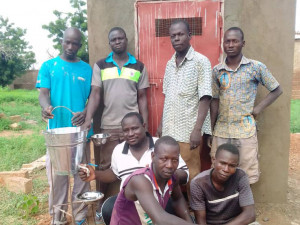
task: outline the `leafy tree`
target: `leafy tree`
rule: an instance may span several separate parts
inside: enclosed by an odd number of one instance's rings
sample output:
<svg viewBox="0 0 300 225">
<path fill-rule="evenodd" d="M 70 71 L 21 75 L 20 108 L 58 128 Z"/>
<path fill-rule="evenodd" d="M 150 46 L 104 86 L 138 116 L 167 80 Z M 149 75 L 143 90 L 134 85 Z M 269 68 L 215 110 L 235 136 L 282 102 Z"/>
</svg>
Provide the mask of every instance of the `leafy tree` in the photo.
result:
<svg viewBox="0 0 300 225">
<path fill-rule="evenodd" d="M 0 17 L 0 86 L 5 86 L 12 83 L 15 78 L 22 75 L 29 69 L 31 65 L 35 63 L 35 55 L 31 50 L 30 52 L 31 46 L 24 40 L 24 36 L 27 30 L 16 27 L 15 28 L 13 23 L 9 23 L 8 19 L 4 19 L 1 15 Z"/>
<path fill-rule="evenodd" d="M 53 39 L 54 45 L 53 47 L 61 52 L 62 54 L 61 41 L 63 38 L 63 32 L 69 27 L 75 27 L 79 29 L 83 33 L 82 46 L 77 55 L 84 61 L 89 62 L 88 46 L 87 35 L 87 16 L 86 1 L 82 0 L 70 0 L 70 4 L 75 11 L 73 12 L 64 13 L 57 10 L 53 11 L 53 14 L 58 18 L 53 22 L 51 22 L 47 25 L 43 25 L 42 28 L 48 30 L 50 34 L 49 33 L 48 37 Z"/>
</svg>

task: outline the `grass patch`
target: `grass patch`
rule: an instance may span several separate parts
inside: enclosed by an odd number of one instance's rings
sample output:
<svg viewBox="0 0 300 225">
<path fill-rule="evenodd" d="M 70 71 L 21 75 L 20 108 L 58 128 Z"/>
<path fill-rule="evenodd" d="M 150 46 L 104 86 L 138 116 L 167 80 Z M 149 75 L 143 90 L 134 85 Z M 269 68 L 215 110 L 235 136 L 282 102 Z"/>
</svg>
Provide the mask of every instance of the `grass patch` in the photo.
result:
<svg viewBox="0 0 300 225">
<path fill-rule="evenodd" d="M 10 137 L 8 138 L 0 137 L 0 147 L 1 145 L 0 152 L 1 158 L 0 167 L 0 171 L 19 170 L 24 163 L 29 163 L 40 157 L 46 153 L 45 141 L 43 136 L 35 134 L 31 135 L 22 136 L 14 137 Z"/>
<path fill-rule="evenodd" d="M 299 118 L 300 110 L 300 99 L 295 99 L 297 100 L 291 100 L 291 112 L 290 129 L 291 133 L 300 133 L 300 116 Z"/>
<path fill-rule="evenodd" d="M 39 92 L 36 90 L 10 90 L 7 88 L 0 88 L 0 113 L 4 113 L 5 117 L 0 119 L 0 131 L 11 130 L 10 126 L 13 122 L 9 118 L 9 116 L 20 115 L 22 121 L 18 123 L 22 126 L 19 130 L 31 130 L 33 135 L 23 135 L 15 137 L 0 137 L 0 153 L 1 157 L 0 164 L 0 171 L 13 170 L 17 170 L 21 168 L 22 164 L 31 162 L 45 154 L 46 150 L 43 134 L 41 134 L 41 130 L 45 129 L 46 125 L 41 118 L 41 109 L 39 105 L 38 98 Z"/>
<path fill-rule="evenodd" d="M 22 215 L 19 215 L 18 209 L 16 207 L 18 203 L 23 200 L 24 194 L 18 194 L 8 191 L 5 187 L 0 187 L 0 218 L 1 224 L 6 224 L 23 225 L 25 224 L 30 225 L 34 225 L 39 222 L 36 216 L 32 216 L 27 219 L 22 218 Z M 37 172 L 33 174 L 33 190 L 32 195 L 37 196 L 40 202 L 39 210 L 37 216 L 46 213 L 48 209 L 47 200 L 48 202 L 48 195 L 46 190 L 48 185 L 44 170 Z"/>
</svg>

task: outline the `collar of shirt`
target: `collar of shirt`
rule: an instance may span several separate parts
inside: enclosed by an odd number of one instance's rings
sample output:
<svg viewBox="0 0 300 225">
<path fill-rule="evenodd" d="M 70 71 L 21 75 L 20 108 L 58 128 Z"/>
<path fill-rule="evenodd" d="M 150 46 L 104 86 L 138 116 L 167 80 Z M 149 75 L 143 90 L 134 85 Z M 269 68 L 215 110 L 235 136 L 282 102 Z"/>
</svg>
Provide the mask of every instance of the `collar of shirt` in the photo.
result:
<svg viewBox="0 0 300 225">
<path fill-rule="evenodd" d="M 162 197 L 163 196 L 164 196 L 167 191 L 170 190 L 173 183 L 172 179 L 173 175 L 172 176 L 168 181 L 163 192 L 161 191 L 159 187 L 154 173 L 152 169 L 153 168 L 153 164 L 152 166 L 153 163 L 151 163 L 151 167 L 150 167 L 151 169 L 150 170 L 152 174 L 154 185 L 154 186 L 157 192 L 158 191 Z"/>
<path fill-rule="evenodd" d="M 119 75 L 121 74 L 121 68 L 119 68 L 118 64 L 114 61 L 113 56 L 114 53 L 112 51 L 107 57 L 105 61 L 105 62 L 110 63 L 112 63 L 117 67 Z M 130 64 L 134 64 L 137 63 L 137 62 L 134 56 L 132 55 L 128 52 L 127 53 L 128 57 L 128 61 L 123 65 L 126 66 Z"/>
<path fill-rule="evenodd" d="M 151 133 L 146 132 L 146 135 L 149 139 L 149 149 L 155 148 L 154 147 L 154 141 L 151 135 L 149 134 Z M 128 154 L 129 149 L 129 145 L 126 141 L 123 148 L 122 154 Z"/>
<path fill-rule="evenodd" d="M 178 67 L 180 67 L 185 61 L 186 60 L 191 60 L 193 59 L 195 50 L 194 50 L 192 46 L 191 45 L 187 53 L 182 61 L 179 65 Z M 171 59 L 171 61 L 174 67 L 176 67 L 176 52 L 175 52 Z"/>
<path fill-rule="evenodd" d="M 231 71 L 233 72 L 237 71 L 240 67 L 241 65 L 245 65 L 250 63 L 251 61 L 247 58 L 244 56 L 242 56 L 242 58 L 238 67 L 234 70 L 233 70 L 227 66 L 226 62 L 227 56 L 222 63 L 217 66 L 217 70 L 219 71 L 223 69 L 227 71 Z"/>
</svg>

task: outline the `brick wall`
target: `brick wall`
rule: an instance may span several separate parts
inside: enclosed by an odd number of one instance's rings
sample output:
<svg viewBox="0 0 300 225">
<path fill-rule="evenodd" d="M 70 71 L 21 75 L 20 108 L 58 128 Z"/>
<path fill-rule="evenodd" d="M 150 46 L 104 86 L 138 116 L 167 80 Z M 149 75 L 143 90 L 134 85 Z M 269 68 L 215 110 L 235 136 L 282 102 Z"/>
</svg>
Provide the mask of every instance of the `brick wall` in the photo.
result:
<svg viewBox="0 0 300 225">
<path fill-rule="evenodd" d="M 294 54 L 294 68 L 292 84 L 292 99 L 300 99 L 300 39 L 296 39 L 295 41 Z"/>
<path fill-rule="evenodd" d="M 29 70 L 22 76 L 14 80 L 13 84 L 9 86 L 11 87 L 9 88 L 16 89 L 29 89 L 27 90 L 35 89 L 35 86 L 38 73 L 38 70 Z"/>
</svg>

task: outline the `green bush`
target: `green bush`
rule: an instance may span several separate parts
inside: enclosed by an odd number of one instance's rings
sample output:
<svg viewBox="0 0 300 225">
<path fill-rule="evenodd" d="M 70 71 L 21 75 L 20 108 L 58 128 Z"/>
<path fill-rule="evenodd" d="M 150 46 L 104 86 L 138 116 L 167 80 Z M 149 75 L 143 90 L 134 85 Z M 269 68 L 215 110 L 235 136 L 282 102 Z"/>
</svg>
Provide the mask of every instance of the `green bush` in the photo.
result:
<svg viewBox="0 0 300 225">
<path fill-rule="evenodd" d="M 19 214 L 22 215 L 23 218 L 28 219 L 29 216 L 38 213 L 39 209 L 39 201 L 37 197 L 38 196 L 28 195 L 24 195 L 22 199 L 22 200 L 17 203 L 16 207 L 19 211 Z"/>
</svg>

